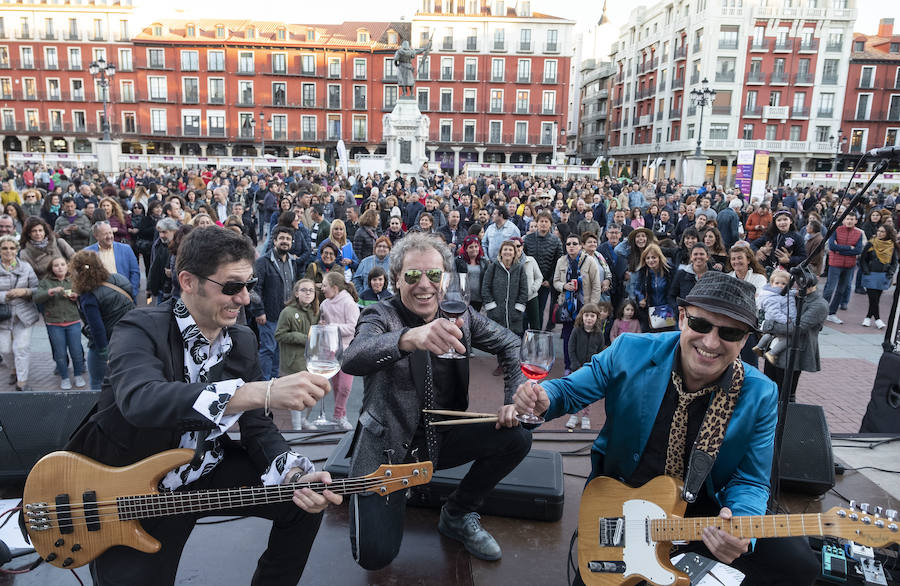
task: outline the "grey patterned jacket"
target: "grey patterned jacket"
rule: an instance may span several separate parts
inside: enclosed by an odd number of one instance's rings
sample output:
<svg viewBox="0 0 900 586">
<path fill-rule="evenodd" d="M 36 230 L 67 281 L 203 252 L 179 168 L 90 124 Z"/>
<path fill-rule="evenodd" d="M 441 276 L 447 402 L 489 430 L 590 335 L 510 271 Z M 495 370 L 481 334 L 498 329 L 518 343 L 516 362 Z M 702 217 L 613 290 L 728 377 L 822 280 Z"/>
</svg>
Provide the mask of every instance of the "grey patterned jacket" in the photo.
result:
<svg viewBox="0 0 900 586">
<path fill-rule="evenodd" d="M 0 329 L 12 329 L 13 320 L 17 319 L 28 328 L 38 321 L 40 316 L 36 306 L 29 298 L 6 299 L 7 292 L 15 288 L 36 289 L 38 280 L 32 267 L 25 261 L 17 260 L 17 264 L 11 270 L 7 270 L 0 264 L 0 303 L 8 303 L 12 313 L 13 319 L 0 322 Z"/>
<path fill-rule="evenodd" d="M 406 353 L 399 350 L 399 339 L 407 329 L 392 300 L 384 300 L 363 310 L 357 325 L 354 340 L 344 352 L 342 370 L 347 374 L 365 377 L 363 403 L 351 450 L 351 476 L 369 474 L 386 461 L 384 451 L 392 449 L 394 463 L 404 462 L 421 416 L 424 398 L 424 377 L 426 360 L 431 360 L 430 352 L 422 351 Z M 514 391 L 525 379 L 519 368 L 519 337 L 470 308 L 463 316 L 463 341 L 467 348 L 476 348 L 498 357 L 504 372 L 504 404 L 511 404 Z M 461 378 L 468 387 L 468 360 L 459 360 L 463 372 Z"/>
</svg>

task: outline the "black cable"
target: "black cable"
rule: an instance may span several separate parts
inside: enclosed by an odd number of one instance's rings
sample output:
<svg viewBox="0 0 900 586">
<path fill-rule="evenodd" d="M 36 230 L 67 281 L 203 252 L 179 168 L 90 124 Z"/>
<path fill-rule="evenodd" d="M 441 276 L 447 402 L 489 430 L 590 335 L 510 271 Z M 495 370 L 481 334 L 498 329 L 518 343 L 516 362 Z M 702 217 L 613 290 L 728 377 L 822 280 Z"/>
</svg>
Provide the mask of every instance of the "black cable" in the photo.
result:
<svg viewBox="0 0 900 586">
<path fill-rule="evenodd" d="M 574 546 L 576 542 L 578 534 L 578 531 L 576 527 L 571 539 L 568 552 L 567 565 L 567 584 L 572 584 L 573 578 L 571 575 L 571 571 L 574 569 L 576 576 L 578 572 L 578 564 L 573 562 L 572 554 Z"/>
<path fill-rule="evenodd" d="M 872 466 L 860 466 L 862 467 L 850 468 L 844 468 L 843 471 L 855 471 L 867 469 L 874 470 L 881 472 L 887 473 L 900 474 L 900 470 L 894 470 L 884 469 Z"/>
<path fill-rule="evenodd" d="M 234 517 L 213 521 L 200 521 L 196 522 L 196 525 L 215 525 L 227 523 L 249 518 L 249 516 L 240 516 Z"/>
<path fill-rule="evenodd" d="M 850 502 L 850 499 L 846 497 L 834 488 L 832 488 L 828 491 L 832 492 L 840 498 L 848 503 Z"/>
</svg>

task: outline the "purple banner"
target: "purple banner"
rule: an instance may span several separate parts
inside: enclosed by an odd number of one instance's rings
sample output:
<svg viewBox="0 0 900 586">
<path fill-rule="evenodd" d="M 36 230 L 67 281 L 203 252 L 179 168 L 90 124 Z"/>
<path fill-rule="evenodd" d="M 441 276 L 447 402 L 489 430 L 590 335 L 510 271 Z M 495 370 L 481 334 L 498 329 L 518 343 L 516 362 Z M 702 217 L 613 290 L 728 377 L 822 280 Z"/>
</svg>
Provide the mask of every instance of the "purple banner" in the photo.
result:
<svg viewBox="0 0 900 586">
<path fill-rule="evenodd" d="M 751 150 L 747 151 L 739 151 L 737 161 L 735 180 L 735 185 L 741 192 L 744 196 L 749 197 L 752 186 L 752 181 L 754 157 L 755 152 Z"/>
</svg>

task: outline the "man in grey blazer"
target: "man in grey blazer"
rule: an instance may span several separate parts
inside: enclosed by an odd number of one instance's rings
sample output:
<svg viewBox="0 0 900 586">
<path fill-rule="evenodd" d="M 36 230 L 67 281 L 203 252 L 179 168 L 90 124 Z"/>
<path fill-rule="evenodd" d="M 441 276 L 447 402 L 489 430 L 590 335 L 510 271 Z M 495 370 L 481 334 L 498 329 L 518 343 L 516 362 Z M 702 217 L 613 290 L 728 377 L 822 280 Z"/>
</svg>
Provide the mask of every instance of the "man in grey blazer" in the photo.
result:
<svg viewBox="0 0 900 586">
<path fill-rule="evenodd" d="M 366 309 L 358 321 L 355 338 L 345 352 L 342 367 L 347 374 L 365 377 L 363 405 L 353 441 L 350 475 L 366 475 L 391 458 L 395 463 L 411 461 L 416 457 L 433 461 L 438 470 L 473 462 L 472 467 L 442 509 L 438 528 L 443 535 L 461 541 L 470 553 L 484 560 L 500 560 L 502 550 L 494 539 L 481 525 L 477 511 L 492 488 L 521 462 L 531 447 L 531 433 L 518 425 L 512 398 L 517 385 L 525 380 L 519 369 L 519 340 L 516 335 L 470 308 L 454 322 L 439 317 L 438 308 L 443 273 L 451 270 L 451 256 L 445 244 L 437 237 L 412 232 L 397 243 L 390 255 L 391 279 L 397 294 Z M 351 499 L 351 544 L 355 560 L 370 571 L 388 565 L 398 553 L 402 538 L 405 499 L 399 494 L 386 497 L 374 495 Z M 471 346 L 497 356 L 504 373 L 504 401 L 498 412 L 498 422 L 436 428 L 428 425 L 431 416 L 421 413 L 426 408 L 465 410 L 468 405 L 468 359 L 459 360 L 438 358 L 450 348 L 466 355 Z"/>
</svg>

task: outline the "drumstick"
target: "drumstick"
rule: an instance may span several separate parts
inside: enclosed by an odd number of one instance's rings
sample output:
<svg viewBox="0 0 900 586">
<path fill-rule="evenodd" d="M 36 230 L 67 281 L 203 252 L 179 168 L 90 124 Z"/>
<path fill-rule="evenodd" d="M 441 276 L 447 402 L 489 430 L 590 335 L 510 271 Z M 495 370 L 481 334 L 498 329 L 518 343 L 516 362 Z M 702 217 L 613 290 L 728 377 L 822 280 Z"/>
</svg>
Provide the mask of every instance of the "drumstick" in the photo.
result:
<svg viewBox="0 0 900 586">
<path fill-rule="evenodd" d="M 472 417 L 496 417 L 496 413 L 481 413 L 460 411 L 429 409 L 423 409 L 422 412 L 436 415 Z"/>
<path fill-rule="evenodd" d="M 482 417 L 468 418 L 453 420 L 439 421 L 430 423 L 431 426 L 439 426 L 460 425 L 478 423 L 493 423 L 498 421 L 498 416 L 491 416 L 489 417 Z"/>
</svg>

